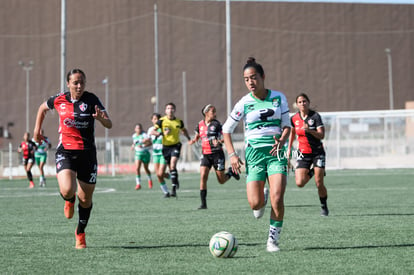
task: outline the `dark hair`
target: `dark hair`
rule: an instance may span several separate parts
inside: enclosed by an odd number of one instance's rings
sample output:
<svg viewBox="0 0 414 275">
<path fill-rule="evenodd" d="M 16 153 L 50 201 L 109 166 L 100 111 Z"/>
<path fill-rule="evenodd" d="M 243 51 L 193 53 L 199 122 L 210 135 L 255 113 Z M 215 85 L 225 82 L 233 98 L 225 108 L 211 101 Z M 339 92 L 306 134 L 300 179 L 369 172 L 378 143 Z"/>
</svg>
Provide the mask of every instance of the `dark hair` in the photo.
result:
<svg viewBox="0 0 414 275">
<path fill-rule="evenodd" d="M 69 82 L 70 78 L 70 76 L 74 74 L 79 73 L 82 75 L 85 80 L 86 80 L 86 76 L 84 72 L 82 70 L 75 68 L 77 69 L 73 69 L 68 72 L 66 78 L 67 82 Z"/>
<path fill-rule="evenodd" d="M 304 97 L 310 104 L 310 100 L 309 97 L 306 95 L 308 94 L 303 93 L 301 93 L 297 95 L 295 100 L 296 104 L 299 97 Z"/>
<path fill-rule="evenodd" d="M 170 105 L 171 106 L 175 109 L 173 110 L 176 110 L 176 105 L 174 103 L 170 102 L 171 103 L 168 103 L 164 106 L 166 107 Z"/>
<path fill-rule="evenodd" d="M 201 109 L 201 113 L 202 113 L 204 117 L 205 115 L 210 109 L 215 108 L 212 104 L 208 104 L 206 105 Z"/>
<path fill-rule="evenodd" d="M 136 126 L 139 126 L 142 130 L 143 128 L 141 123 L 137 123 Z"/>
<path fill-rule="evenodd" d="M 158 113 L 153 113 L 151 117 L 151 120 L 155 115 L 157 118 L 158 119 L 162 118 L 160 117 L 162 116 Z"/>
<path fill-rule="evenodd" d="M 254 57 L 249 57 L 245 64 L 243 68 L 243 71 L 250 67 L 253 67 L 256 71 L 262 78 L 264 75 L 264 71 L 262 65 L 261 65 L 257 63 Z"/>
</svg>

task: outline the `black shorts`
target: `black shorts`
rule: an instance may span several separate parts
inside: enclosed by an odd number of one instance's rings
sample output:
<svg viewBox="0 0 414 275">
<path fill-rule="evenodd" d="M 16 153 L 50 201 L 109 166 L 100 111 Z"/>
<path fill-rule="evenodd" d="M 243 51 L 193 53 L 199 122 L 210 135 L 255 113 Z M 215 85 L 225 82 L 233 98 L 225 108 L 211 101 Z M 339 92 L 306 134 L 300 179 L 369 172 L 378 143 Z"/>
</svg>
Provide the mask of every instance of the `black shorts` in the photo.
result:
<svg viewBox="0 0 414 275">
<path fill-rule="evenodd" d="M 171 158 L 171 157 L 175 157 L 179 158 L 182 144 L 180 143 L 174 145 L 168 146 L 163 145 L 162 153 L 165 160 L 167 164 L 170 164 Z"/>
<path fill-rule="evenodd" d="M 56 171 L 58 174 L 61 170 L 68 169 L 76 172 L 77 176 L 77 179 L 90 184 L 96 184 L 97 174 L 97 160 L 96 149 L 84 150 L 66 150 L 60 145 L 55 154 L 56 158 Z"/>
<path fill-rule="evenodd" d="M 30 156 L 27 158 L 23 158 L 22 161 L 24 166 L 25 166 L 29 163 L 34 163 L 34 156 Z"/>
<path fill-rule="evenodd" d="M 225 170 L 225 158 L 223 150 L 222 150 L 209 154 L 203 154 L 201 158 L 200 165 L 201 166 L 208 167 L 209 169 L 213 166 L 214 167 L 216 171 L 221 171 Z"/>
<path fill-rule="evenodd" d="M 297 168 L 303 168 L 310 169 L 312 164 L 315 167 L 321 168 L 325 168 L 325 162 L 326 156 L 324 151 L 323 151 L 316 154 L 304 154 L 300 153 L 297 158 L 296 167 Z"/>
</svg>

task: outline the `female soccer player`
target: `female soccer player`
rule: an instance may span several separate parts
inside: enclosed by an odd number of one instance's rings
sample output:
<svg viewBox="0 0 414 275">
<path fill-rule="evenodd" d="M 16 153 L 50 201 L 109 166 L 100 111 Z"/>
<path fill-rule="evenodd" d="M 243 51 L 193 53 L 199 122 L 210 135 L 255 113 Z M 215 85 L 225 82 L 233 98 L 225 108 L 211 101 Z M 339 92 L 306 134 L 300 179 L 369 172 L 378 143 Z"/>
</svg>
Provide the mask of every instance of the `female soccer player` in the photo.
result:
<svg viewBox="0 0 414 275">
<path fill-rule="evenodd" d="M 51 147 L 51 143 L 48 138 L 44 136 L 44 132 L 42 128 L 40 134 L 44 137 L 38 145 L 37 149 L 35 152 L 35 161 L 39 168 L 40 173 L 39 184 L 40 187 L 45 187 L 46 183 L 46 181 L 44 173 L 44 167 L 46 163 L 47 157 L 47 152 Z"/>
<path fill-rule="evenodd" d="M 207 209 L 207 204 L 206 200 L 207 194 L 207 182 L 209 173 L 212 166 L 214 167 L 217 179 L 220 184 L 223 184 L 233 176 L 238 180 L 240 179 L 240 175 L 236 173 L 232 173 L 231 166 L 227 173 L 224 172 L 225 168 L 225 158 L 222 146 L 222 125 L 216 118 L 216 109 L 213 105 L 209 104 L 203 107 L 202 112 L 204 119 L 199 122 L 195 129 L 196 136 L 193 139 L 189 141 L 189 144 L 193 144 L 201 138 L 202 146 L 202 156 L 200 166 L 200 192 L 201 204 L 198 209 Z"/>
<path fill-rule="evenodd" d="M 231 136 L 239 121 L 244 120 L 245 129 L 247 186 L 246 184 L 248 201 L 255 217 L 259 218 L 263 216 L 269 192 L 271 203 L 270 225 L 266 251 L 273 252 L 279 251 L 279 239 L 283 223 L 284 211 L 284 196 L 287 180 L 287 159 L 284 153 L 284 144 L 289 136 L 290 130 L 289 110 L 287 100 L 283 93 L 265 88 L 264 82 L 265 78 L 263 67 L 254 60 L 256 59 L 250 56 L 243 68 L 243 76 L 246 87 L 250 92 L 238 101 L 223 126 L 224 142 L 230 159 L 233 172 L 240 173 L 240 169 L 243 163 L 235 151 Z M 265 187 L 266 179 L 269 184 L 269 190 Z"/>
<path fill-rule="evenodd" d="M 292 149 L 293 140 L 298 136 L 298 148 L 295 174 L 296 184 L 299 187 L 304 187 L 309 180 L 315 175 L 315 182 L 317 187 L 321 205 L 321 216 L 328 216 L 329 212 L 327 204 L 327 190 L 324 184 L 325 166 L 325 152 L 321 141 L 324 137 L 325 133 L 324 126 L 320 115 L 309 107 L 310 103 L 309 97 L 306 94 L 302 93 L 296 97 L 296 104 L 299 110 L 291 119 L 291 123 L 292 129 L 290 135 L 288 149 L 289 156 Z"/>
<path fill-rule="evenodd" d="M 30 134 L 29 132 L 25 132 L 23 138 L 23 140 L 19 146 L 18 151 L 20 153 L 22 153 L 22 159 L 23 163 L 29 182 L 29 188 L 34 188 L 35 186 L 33 180 L 33 176 L 31 170 L 33 166 L 34 162 L 34 153 L 37 148 L 36 144 L 30 140 Z"/>
<path fill-rule="evenodd" d="M 148 182 L 148 186 L 151 190 L 152 186 L 152 182 L 151 173 L 149 169 L 150 155 L 149 149 L 152 143 L 150 137 L 143 130 L 142 124 L 138 123 L 135 127 L 135 132 L 132 136 L 133 142 L 130 149 L 135 150 L 136 178 L 136 183 L 135 190 L 141 189 L 141 165 L 143 164 L 147 177 Z"/>
<path fill-rule="evenodd" d="M 147 133 L 150 135 L 152 143 L 152 160 L 155 172 L 157 176 L 160 186 L 165 198 L 171 197 L 169 191 L 165 181 L 166 178 L 169 178 L 169 174 L 163 172 L 165 171 L 163 170 L 160 172 L 161 165 L 166 165 L 166 162 L 163 156 L 162 151 L 163 146 L 162 143 L 162 135 L 159 135 L 162 133 L 161 129 L 156 129 L 155 126 L 158 121 L 162 116 L 158 113 L 153 113 L 151 117 L 151 121 L 153 125 L 148 129 Z M 158 176 L 159 173 L 164 176 Z"/>
<path fill-rule="evenodd" d="M 106 128 L 111 128 L 112 124 L 107 112 L 97 96 L 95 94 L 85 91 L 86 79 L 85 73 L 79 69 L 73 69 L 67 73 L 67 82 L 68 92 L 63 92 L 51 97 L 45 102 L 41 104 L 38 110 L 34 132 L 34 140 L 39 143 L 43 138 L 40 132 L 47 111 L 55 109 L 59 116 L 59 142 L 56 153 L 56 164 L 57 178 L 61 196 L 65 201 L 64 214 L 69 219 L 73 217 L 76 194 L 79 200 L 78 209 L 79 218 L 77 227 L 75 232 L 76 242 L 76 248 L 81 249 L 86 248 L 85 231 L 92 209 L 92 200 L 97 178 L 97 159 L 94 133 L 95 125 L 95 120 L 97 120 Z"/>
</svg>

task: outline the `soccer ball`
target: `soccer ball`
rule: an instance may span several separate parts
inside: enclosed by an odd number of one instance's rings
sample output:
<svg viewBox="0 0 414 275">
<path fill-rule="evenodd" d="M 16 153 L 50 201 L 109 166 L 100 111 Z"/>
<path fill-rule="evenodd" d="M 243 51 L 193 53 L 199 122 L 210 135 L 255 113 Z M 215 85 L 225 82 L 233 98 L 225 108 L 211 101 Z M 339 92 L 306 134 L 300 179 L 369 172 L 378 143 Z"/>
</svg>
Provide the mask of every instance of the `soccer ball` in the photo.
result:
<svg viewBox="0 0 414 275">
<path fill-rule="evenodd" d="M 238 249 L 238 242 L 234 235 L 230 233 L 225 231 L 221 231 L 213 235 L 211 239 L 210 238 L 209 249 L 210 251 L 213 256 L 219 258 L 228 258 L 233 257 L 236 253 Z"/>
</svg>

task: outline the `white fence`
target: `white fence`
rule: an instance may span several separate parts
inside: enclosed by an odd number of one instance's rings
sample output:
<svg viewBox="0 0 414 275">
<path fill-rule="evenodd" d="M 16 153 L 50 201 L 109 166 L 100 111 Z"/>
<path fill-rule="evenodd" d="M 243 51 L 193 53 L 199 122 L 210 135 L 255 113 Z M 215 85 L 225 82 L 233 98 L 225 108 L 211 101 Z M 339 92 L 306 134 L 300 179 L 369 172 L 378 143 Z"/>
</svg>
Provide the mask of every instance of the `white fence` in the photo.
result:
<svg viewBox="0 0 414 275">
<path fill-rule="evenodd" d="M 326 131 L 325 138 L 323 142 L 327 155 L 327 169 L 365 169 L 398 168 L 414 168 L 414 110 L 395 110 L 393 111 L 329 112 L 320 113 L 324 122 Z M 105 142 L 105 138 L 97 137 L 96 141 L 98 152 L 98 160 L 100 172 L 114 175 L 118 173 L 134 173 L 134 154 L 131 150 L 132 141 L 130 137 L 111 138 Z M 6 177 L 21 176 L 25 174 L 20 158 L 15 149 L 10 146 L 0 151 L 0 176 Z M 200 153 L 201 149 L 199 145 L 190 146 L 183 140 L 181 159 L 178 165 L 178 170 L 198 171 Z M 238 155 L 244 156 L 244 149 L 243 134 L 235 134 L 233 138 Z M 54 174 L 54 149 L 49 152 L 48 164 L 46 168 L 46 175 Z M 32 174 L 37 175 L 38 169 L 34 166 Z"/>
</svg>

